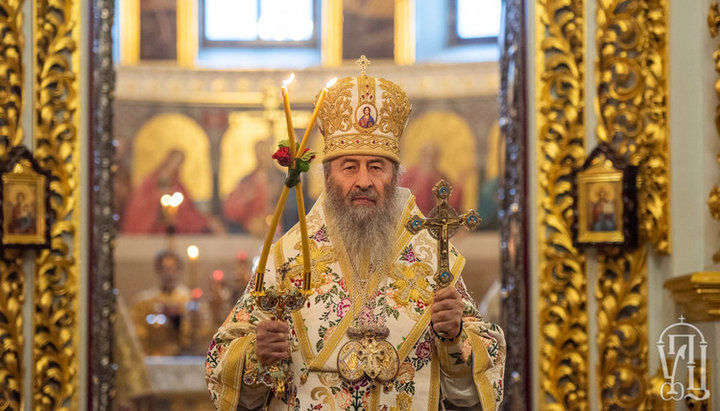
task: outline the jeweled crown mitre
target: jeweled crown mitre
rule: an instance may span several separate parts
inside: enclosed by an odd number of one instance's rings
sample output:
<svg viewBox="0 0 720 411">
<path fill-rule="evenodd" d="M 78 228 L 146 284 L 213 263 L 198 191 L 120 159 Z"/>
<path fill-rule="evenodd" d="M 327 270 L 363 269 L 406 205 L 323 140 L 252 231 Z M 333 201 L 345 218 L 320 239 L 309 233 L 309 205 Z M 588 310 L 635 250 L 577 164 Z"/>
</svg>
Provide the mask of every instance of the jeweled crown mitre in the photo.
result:
<svg viewBox="0 0 720 411">
<path fill-rule="evenodd" d="M 396 84 L 386 79 L 367 76 L 364 69 L 358 77 L 348 77 L 340 79 L 328 89 L 327 96 L 318 114 L 318 124 L 325 141 L 323 162 L 345 155 L 381 155 L 399 163 L 399 143 L 411 110 L 409 99 L 403 90 Z"/>
</svg>

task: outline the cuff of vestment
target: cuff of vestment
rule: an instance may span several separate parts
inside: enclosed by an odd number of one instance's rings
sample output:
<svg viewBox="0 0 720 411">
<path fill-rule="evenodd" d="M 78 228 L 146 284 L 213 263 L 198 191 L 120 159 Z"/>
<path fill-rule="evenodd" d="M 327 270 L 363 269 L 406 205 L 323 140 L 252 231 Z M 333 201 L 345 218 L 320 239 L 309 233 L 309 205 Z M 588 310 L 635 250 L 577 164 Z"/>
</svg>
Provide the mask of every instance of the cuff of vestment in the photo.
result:
<svg viewBox="0 0 720 411">
<path fill-rule="evenodd" d="M 442 371 L 448 375 L 455 378 L 470 376 L 472 369 L 472 361 L 471 348 L 467 332 L 463 329 L 460 336 L 450 341 L 442 341 L 436 338 L 435 345 L 437 355 Z"/>
<path fill-rule="evenodd" d="M 223 362 L 223 370 L 221 371 L 222 389 L 218 402 L 218 408 L 224 410 L 234 410 L 238 408 L 241 391 L 243 386 L 248 386 L 243 383 L 243 378 L 248 369 L 253 368 L 253 363 L 252 358 L 255 357 L 255 350 L 256 342 L 254 333 L 234 340 L 228 347 Z"/>
</svg>

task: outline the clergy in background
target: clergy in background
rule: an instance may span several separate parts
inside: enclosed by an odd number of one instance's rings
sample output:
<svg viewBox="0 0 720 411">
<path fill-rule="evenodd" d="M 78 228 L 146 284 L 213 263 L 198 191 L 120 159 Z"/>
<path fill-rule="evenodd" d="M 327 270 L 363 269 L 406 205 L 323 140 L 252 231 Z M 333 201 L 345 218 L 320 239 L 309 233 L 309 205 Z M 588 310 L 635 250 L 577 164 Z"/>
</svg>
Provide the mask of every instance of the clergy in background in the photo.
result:
<svg viewBox="0 0 720 411">
<path fill-rule="evenodd" d="M 398 187 L 399 141 L 411 111 L 410 103 L 404 91 L 395 82 L 367 76 L 363 70 L 360 76 L 338 80 L 329 90 L 318 120 L 325 141 L 324 158 L 325 190 L 307 216 L 312 263 L 311 294 L 302 309 L 294 313 L 288 322 L 276 321 L 257 307 L 253 297 L 247 294 L 241 298 L 211 342 L 206 364 L 206 377 L 211 397 L 219 410 L 251 409 L 267 405 L 270 410 L 300 409 L 371 410 L 437 410 L 441 405 L 494 411 L 502 400 L 505 344 L 501 328 L 482 320 L 460 277 L 466 259 L 450 244 L 449 262 L 454 279 L 449 287 L 439 288 L 433 278 L 437 264 L 437 241 L 425 230 L 413 235 L 404 226 L 412 215 L 421 214 L 409 189 Z M 301 231 L 295 226 L 272 246 L 264 286 L 282 289 L 301 286 L 302 277 Z M 283 395 L 274 395 L 266 385 L 248 383 L 260 364 L 267 365 L 290 359 L 294 379 Z M 373 349 L 374 358 L 347 349 L 360 341 Z M 372 125 L 358 123 L 366 106 L 377 114 Z"/>
</svg>

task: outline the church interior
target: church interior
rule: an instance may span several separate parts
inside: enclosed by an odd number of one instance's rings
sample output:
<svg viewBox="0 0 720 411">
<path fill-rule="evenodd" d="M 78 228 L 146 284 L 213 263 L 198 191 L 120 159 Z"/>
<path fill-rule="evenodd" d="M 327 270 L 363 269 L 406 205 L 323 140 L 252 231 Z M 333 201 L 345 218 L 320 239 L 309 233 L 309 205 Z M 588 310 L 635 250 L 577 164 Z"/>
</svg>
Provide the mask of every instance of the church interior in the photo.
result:
<svg viewBox="0 0 720 411">
<path fill-rule="evenodd" d="M 301 193 L 308 211 L 323 191 L 323 137 L 313 125 L 317 95 L 329 79 L 367 73 L 399 83 L 413 105 L 400 143 L 400 186 L 410 188 L 422 213 L 427 214 L 437 205 L 432 186 L 444 179 L 453 187 L 449 203 L 458 212 L 473 208 L 483 219 L 476 231 L 459 230 L 450 241 L 467 258 L 462 277 L 482 316 L 503 329 L 507 345 L 502 410 L 720 409 L 720 203 L 720 8 L 714 0 L 432 0 L 0 0 L 0 164 L 3 173 L 0 185 L 0 410 L 212 410 L 204 376 L 210 339 L 251 283 L 266 236 L 277 238 L 298 223 L 297 192 L 292 191 L 274 232 L 270 228 L 287 171 L 271 158 L 291 126 L 297 136 L 309 131 L 309 147 L 317 156 L 304 178 Z"/>
</svg>

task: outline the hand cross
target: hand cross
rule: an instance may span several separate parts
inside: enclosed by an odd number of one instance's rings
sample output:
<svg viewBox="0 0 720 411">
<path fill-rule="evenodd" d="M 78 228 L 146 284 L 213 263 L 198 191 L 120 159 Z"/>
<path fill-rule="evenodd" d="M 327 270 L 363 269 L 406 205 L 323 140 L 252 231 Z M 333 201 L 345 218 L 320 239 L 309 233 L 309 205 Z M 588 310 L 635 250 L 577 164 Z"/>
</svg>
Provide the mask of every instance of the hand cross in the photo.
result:
<svg viewBox="0 0 720 411">
<path fill-rule="evenodd" d="M 436 207 L 431 210 L 427 218 L 422 218 L 417 215 L 413 215 L 406 224 L 406 229 L 413 234 L 418 234 L 422 229 L 427 229 L 432 237 L 438 240 L 438 253 L 437 270 L 434 278 L 440 289 L 448 286 L 454 281 L 449 265 L 449 240 L 461 226 L 473 231 L 477 228 L 481 220 L 479 214 L 471 209 L 460 215 L 448 203 L 448 199 L 452 191 L 450 184 L 444 180 L 440 180 L 432 189 L 437 201 Z"/>
</svg>

